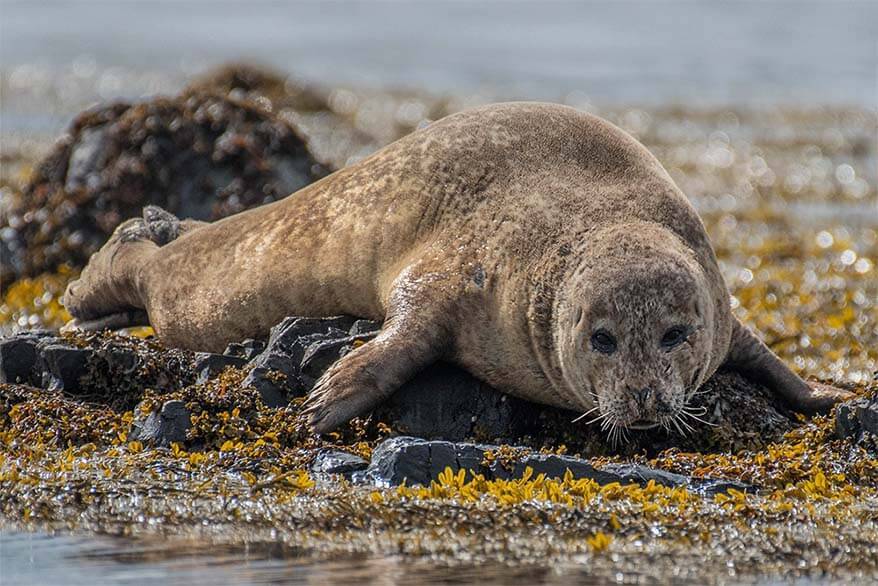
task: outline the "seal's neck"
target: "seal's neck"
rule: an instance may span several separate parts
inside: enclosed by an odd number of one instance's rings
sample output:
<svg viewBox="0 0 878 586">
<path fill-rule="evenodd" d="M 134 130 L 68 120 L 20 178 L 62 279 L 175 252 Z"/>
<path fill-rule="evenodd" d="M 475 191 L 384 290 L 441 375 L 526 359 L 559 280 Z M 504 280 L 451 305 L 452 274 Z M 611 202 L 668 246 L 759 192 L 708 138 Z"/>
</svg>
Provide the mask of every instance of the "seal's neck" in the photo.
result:
<svg viewBox="0 0 878 586">
<path fill-rule="evenodd" d="M 527 323 L 532 352 L 544 375 L 558 399 L 557 403 L 573 408 L 577 403 L 575 394 L 564 379 L 559 354 L 556 348 L 557 341 L 555 336 L 558 299 L 571 268 L 577 265 L 576 259 L 582 254 L 571 239 L 549 250 L 532 268 L 527 290 L 528 296 Z"/>
</svg>

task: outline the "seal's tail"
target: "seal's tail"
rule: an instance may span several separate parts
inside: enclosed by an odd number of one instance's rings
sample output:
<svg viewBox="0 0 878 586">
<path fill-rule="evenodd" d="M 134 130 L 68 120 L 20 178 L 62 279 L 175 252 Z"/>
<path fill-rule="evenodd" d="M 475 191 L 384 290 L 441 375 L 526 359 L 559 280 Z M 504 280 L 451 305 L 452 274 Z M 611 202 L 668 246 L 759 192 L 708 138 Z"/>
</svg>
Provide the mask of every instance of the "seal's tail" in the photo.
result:
<svg viewBox="0 0 878 586">
<path fill-rule="evenodd" d="M 205 224 L 199 221 L 182 220 L 158 206 L 146 206 L 141 218 L 132 218 L 119 225 L 104 246 L 92 256 L 78 279 L 69 284 L 61 302 L 75 318 L 64 327 L 64 331 L 116 329 L 149 323 L 137 276 L 140 267 L 160 248 L 175 240 L 183 234 Z"/>
</svg>

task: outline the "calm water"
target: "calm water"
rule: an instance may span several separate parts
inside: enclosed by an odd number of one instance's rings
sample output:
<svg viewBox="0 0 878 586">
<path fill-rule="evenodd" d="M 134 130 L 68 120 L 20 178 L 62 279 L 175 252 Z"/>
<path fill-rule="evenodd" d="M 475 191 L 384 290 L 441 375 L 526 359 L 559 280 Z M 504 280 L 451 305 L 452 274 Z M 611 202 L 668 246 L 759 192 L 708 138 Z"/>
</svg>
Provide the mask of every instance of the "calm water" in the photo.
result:
<svg viewBox="0 0 878 586">
<path fill-rule="evenodd" d="M 872 0 L 788 1 L 682 1 L 678 0 L 555 2 L 265 2 L 238 0 L 223 2 L 92 1 L 16 2 L 1 0 L 0 66 L 7 70 L 24 64 L 63 68 L 75 62 L 137 70 L 190 71 L 230 59 L 255 59 L 315 81 L 381 86 L 398 85 L 445 93 L 465 92 L 487 87 L 530 97 L 553 97 L 575 91 L 601 102 L 826 102 L 874 106 L 878 100 L 878 3 Z"/>
<path fill-rule="evenodd" d="M 316 561 L 293 550 L 272 544 L 253 544 L 234 547 L 196 544 L 170 546 L 157 540 L 147 541 L 107 537 L 31 534 L 0 531 L 0 585 L 72 586 L 154 584 L 192 586 L 226 584 L 374 584 L 399 586 L 433 584 L 596 584 L 588 575 L 586 566 L 549 569 L 545 568 L 514 568 L 497 565 L 464 566 L 451 568 L 412 562 L 395 557 L 370 558 L 366 557 Z"/>
</svg>

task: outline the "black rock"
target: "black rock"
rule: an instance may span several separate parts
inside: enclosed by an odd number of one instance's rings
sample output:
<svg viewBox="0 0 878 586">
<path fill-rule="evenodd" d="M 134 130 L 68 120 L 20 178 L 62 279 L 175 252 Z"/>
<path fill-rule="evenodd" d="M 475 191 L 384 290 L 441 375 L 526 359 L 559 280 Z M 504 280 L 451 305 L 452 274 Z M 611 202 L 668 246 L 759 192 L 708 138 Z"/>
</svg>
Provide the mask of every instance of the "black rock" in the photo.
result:
<svg viewBox="0 0 878 586">
<path fill-rule="evenodd" d="M 451 364 L 437 363 L 427 368 L 405 384 L 375 411 L 377 420 L 393 421 L 394 428 L 405 434 L 432 439 L 436 437 L 456 442 L 470 437 L 505 438 L 524 435 L 532 426 L 538 411 L 533 408 L 533 404 L 502 393 L 481 382 L 465 371 Z"/>
<path fill-rule="evenodd" d="M 484 453 L 488 448 L 470 444 L 456 444 L 445 441 L 429 441 L 417 438 L 402 436 L 386 440 L 377 446 L 373 452 L 371 461 L 368 467 L 363 473 L 355 475 L 353 479 L 381 486 L 396 486 L 404 482 L 410 485 L 418 484 L 426 485 L 448 466 L 455 470 L 460 469 L 460 459 L 470 465 L 469 470 L 479 471 Z"/>
<path fill-rule="evenodd" d="M 364 343 L 375 337 L 376 333 L 372 332 L 351 336 L 346 336 L 341 338 L 320 340 L 312 343 L 306 348 L 301 360 L 299 370 L 300 377 L 307 390 L 311 389 L 316 381 L 331 365 L 348 352 L 359 342 Z"/>
<path fill-rule="evenodd" d="M 230 343 L 222 354 L 229 356 L 234 356 L 242 358 L 248 362 L 265 350 L 266 342 L 260 340 L 248 339 L 238 343 Z"/>
<path fill-rule="evenodd" d="M 836 406 L 835 411 L 835 429 L 837 436 L 843 439 L 848 438 L 858 441 L 862 440 L 864 432 L 878 436 L 878 397 L 869 398 L 863 397 L 847 401 Z"/>
<path fill-rule="evenodd" d="M 191 426 L 191 414 L 182 401 L 178 400 L 172 400 L 164 403 L 160 410 L 151 412 L 147 417 L 140 416 L 134 420 L 128 436 L 129 440 L 136 440 L 153 445 L 167 447 L 173 442 L 181 442 L 185 441 L 187 433 Z M 140 409 L 136 408 L 135 413 L 141 413 Z"/>
<path fill-rule="evenodd" d="M 40 383 L 34 376 L 38 357 L 38 350 L 37 346 L 39 339 L 31 336 L 19 335 L 0 340 L 0 382 L 7 383 L 19 383 L 35 385 Z"/>
<path fill-rule="evenodd" d="M 88 374 L 89 363 L 94 354 L 93 350 L 80 348 L 57 343 L 51 343 L 41 347 L 40 358 L 40 367 L 42 371 L 42 377 L 41 386 L 49 390 L 63 390 L 69 393 L 78 393 L 83 390 L 81 383 L 82 377 Z"/>
<path fill-rule="evenodd" d="M 272 408 L 279 408 L 288 404 L 288 391 L 294 394 L 296 389 L 302 386 L 298 383 L 298 376 L 294 375 L 290 377 L 273 369 L 260 366 L 255 366 L 248 374 L 242 382 L 242 386 L 254 388 L 259 393 L 262 400 L 265 405 Z"/>
<path fill-rule="evenodd" d="M 535 475 L 542 474 L 550 478 L 563 478 L 569 469 L 575 479 L 589 478 L 603 485 L 615 482 L 626 484 L 646 484 L 638 479 L 632 478 L 626 482 L 620 475 L 605 469 L 596 469 L 588 462 L 582 459 L 564 455 L 535 453 L 525 456 L 515 463 L 513 470 L 509 477 L 516 478 L 522 477 L 529 466 Z M 503 468 L 498 469 L 506 473 Z"/>
<path fill-rule="evenodd" d="M 287 404 L 288 398 L 304 395 L 316 379 L 314 374 L 326 368 L 339 357 L 339 350 L 361 338 L 367 339 L 371 334 L 351 337 L 348 333 L 357 318 L 346 316 L 322 318 L 293 317 L 287 318 L 272 328 L 266 348 L 253 361 L 253 368 L 242 384 L 257 389 L 266 405 L 277 407 Z M 307 354 L 307 374 L 303 374 L 302 366 Z M 321 347 L 324 342 L 330 343 Z"/>
<path fill-rule="evenodd" d="M 633 484 L 633 483 L 645 485 L 651 480 L 658 484 L 671 487 L 684 485 L 689 483 L 688 477 L 658 469 L 651 468 L 637 464 L 609 464 L 602 467 L 601 471 L 612 474 L 621 479 L 620 482 L 624 484 Z"/>
<path fill-rule="evenodd" d="M 289 352 L 298 347 L 304 354 L 304 349 L 312 342 L 322 339 L 336 339 L 346 337 L 356 318 L 348 316 L 339 316 L 323 318 L 297 317 L 293 316 L 286 318 L 271 329 L 267 350 L 273 349 L 283 349 Z M 301 360 L 301 354 L 297 358 L 297 362 Z"/>
<path fill-rule="evenodd" d="M 356 455 L 346 452 L 338 450 L 324 450 L 317 455 L 311 466 L 311 471 L 318 474 L 340 474 L 350 477 L 353 473 L 364 469 L 368 466 L 368 462 L 364 459 Z"/>
<path fill-rule="evenodd" d="M 244 366 L 247 362 L 244 358 L 222 354 L 202 353 L 196 353 L 193 368 L 198 374 L 196 384 L 202 384 L 215 377 L 228 367 L 239 367 Z"/>
<path fill-rule="evenodd" d="M 464 469 L 491 479 L 521 478 L 529 467 L 535 474 L 543 474 L 550 478 L 563 478 L 569 469 L 575 479 L 589 478 L 602 485 L 612 483 L 645 485 L 651 480 L 666 486 L 685 486 L 701 493 L 712 494 L 733 488 L 744 491 L 753 491 L 754 487 L 733 481 L 706 479 L 696 479 L 641 465 L 610 465 L 597 469 L 586 460 L 565 455 L 532 453 L 527 452 L 508 468 L 495 459 L 485 466 L 485 452 L 500 449 L 493 445 L 426 440 L 402 436 L 386 440 L 373 450 L 372 460 L 367 469 L 354 475 L 353 480 L 383 486 L 394 486 L 402 483 L 427 485 L 448 467 L 455 471 Z"/>
</svg>

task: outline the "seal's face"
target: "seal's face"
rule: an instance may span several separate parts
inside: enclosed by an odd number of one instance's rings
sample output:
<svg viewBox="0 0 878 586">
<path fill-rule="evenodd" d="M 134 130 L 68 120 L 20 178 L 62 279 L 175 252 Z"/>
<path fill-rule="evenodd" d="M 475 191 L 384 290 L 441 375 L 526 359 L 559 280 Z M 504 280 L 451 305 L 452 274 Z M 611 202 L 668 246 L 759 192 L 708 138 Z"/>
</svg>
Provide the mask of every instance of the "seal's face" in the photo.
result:
<svg viewBox="0 0 878 586">
<path fill-rule="evenodd" d="M 686 416 L 698 416 L 686 404 L 708 373 L 713 339 L 713 314 L 711 298 L 698 269 L 687 262 L 664 259 L 653 262 L 618 267 L 594 285 L 586 285 L 568 301 L 564 319 L 568 334 L 562 337 L 559 350 L 565 384 L 592 421 L 600 421 L 603 428 L 610 430 L 614 440 L 627 428 L 644 429 L 656 426 L 686 428 Z"/>
</svg>

